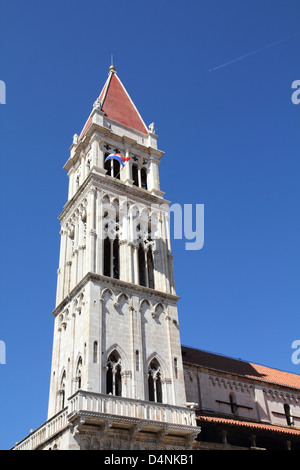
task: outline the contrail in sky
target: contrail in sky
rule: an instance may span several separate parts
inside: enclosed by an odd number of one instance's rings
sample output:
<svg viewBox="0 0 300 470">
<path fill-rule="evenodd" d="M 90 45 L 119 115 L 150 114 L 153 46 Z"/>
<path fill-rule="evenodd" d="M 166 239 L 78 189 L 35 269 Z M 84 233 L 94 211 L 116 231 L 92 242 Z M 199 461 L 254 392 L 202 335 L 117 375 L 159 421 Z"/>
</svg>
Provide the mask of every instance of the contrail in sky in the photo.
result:
<svg viewBox="0 0 300 470">
<path fill-rule="evenodd" d="M 280 40 L 274 42 L 256 50 L 244 55 L 239 57 L 220 65 L 213 68 L 209 69 L 209 71 L 214 71 L 241 60 L 257 53 L 269 48 L 274 47 L 274 46 L 286 41 L 300 34 L 296 33 Z"/>
</svg>

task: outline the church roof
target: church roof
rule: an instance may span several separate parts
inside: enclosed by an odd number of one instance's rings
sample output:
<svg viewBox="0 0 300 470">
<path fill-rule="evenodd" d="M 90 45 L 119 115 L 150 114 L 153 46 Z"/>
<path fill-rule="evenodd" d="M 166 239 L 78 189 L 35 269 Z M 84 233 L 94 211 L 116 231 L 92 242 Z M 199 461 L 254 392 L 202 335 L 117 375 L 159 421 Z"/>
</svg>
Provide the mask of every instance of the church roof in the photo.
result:
<svg viewBox="0 0 300 470">
<path fill-rule="evenodd" d="M 148 134 L 148 130 L 144 122 L 124 86 L 116 73 L 114 66 L 111 66 L 108 78 L 99 96 L 98 100 L 100 103 L 100 108 L 104 113 L 106 117 L 126 126 L 147 135 Z M 81 133 L 80 138 L 84 135 L 92 122 L 92 118 L 90 115 Z"/>
<path fill-rule="evenodd" d="M 206 422 L 210 423 L 227 425 L 252 429 L 264 431 L 268 431 L 285 434 L 292 435 L 300 436 L 300 430 L 293 428 L 285 426 L 281 426 L 264 423 L 252 422 L 248 421 L 229 418 L 205 415 L 201 415 L 195 416 L 201 427 L 201 424 Z"/>
<path fill-rule="evenodd" d="M 191 364 L 223 372 L 241 376 L 251 379 L 279 384 L 281 385 L 300 389 L 300 376 L 292 373 L 283 371 L 269 367 L 252 363 L 238 359 L 236 359 L 185 346 L 182 346 L 182 358 L 184 363 Z"/>
</svg>

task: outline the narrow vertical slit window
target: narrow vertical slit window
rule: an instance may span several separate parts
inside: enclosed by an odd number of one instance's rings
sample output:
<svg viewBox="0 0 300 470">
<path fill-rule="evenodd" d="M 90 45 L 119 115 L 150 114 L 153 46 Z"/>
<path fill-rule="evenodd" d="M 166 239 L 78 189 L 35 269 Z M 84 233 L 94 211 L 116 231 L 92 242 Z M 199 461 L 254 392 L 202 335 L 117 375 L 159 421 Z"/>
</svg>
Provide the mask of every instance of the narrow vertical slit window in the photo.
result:
<svg viewBox="0 0 300 470">
<path fill-rule="evenodd" d="M 148 279 L 148 287 L 154 289 L 154 277 L 153 260 L 152 249 L 153 248 L 149 247 L 147 253 L 147 261 Z"/>
<path fill-rule="evenodd" d="M 65 406 L 65 390 L 66 376 L 66 372 L 64 371 L 62 376 L 59 393 L 60 397 L 60 409 L 63 409 Z"/>
<path fill-rule="evenodd" d="M 96 340 L 93 345 L 93 362 L 96 363 L 98 362 L 98 343 Z"/>
<path fill-rule="evenodd" d="M 140 351 L 136 350 L 136 370 L 138 373 L 139 369 L 139 352 Z"/>
<path fill-rule="evenodd" d="M 77 384 L 77 390 L 79 390 L 81 388 L 82 384 L 82 358 L 80 357 L 77 363 L 76 373 L 76 377 L 75 380 Z"/>
<path fill-rule="evenodd" d="M 111 275 L 110 271 L 111 265 L 111 242 L 109 238 L 107 236 L 104 241 L 104 260 L 103 273 L 105 276 L 109 276 Z"/>
<path fill-rule="evenodd" d="M 146 275 L 145 268 L 146 270 L 145 261 L 145 252 L 143 247 L 141 243 L 139 244 L 138 253 L 138 257 L 139 277 L 139 284 L 142 286 L 146 286 Z"/>
<path fill-rule="evenodd" d="M 113 242 L 113 278 L 118 279 L 120 278 L 119 265 L 119 240 L 120 239 L 116 238 L 115 239 Z"/>
<path fill-rule="evenodd" d="M 237 409 L 236 398 L 234 394 L 235 393 L 230 393 L 229 396 L 230 403 L 231 409 L 231 411 L 233 414 L 237 414 Z"/>
<path fill-rule="evenodd" d="M 177 380 L 178 376 L 178 369 L 177 358 L 174 358 L 174 369 L 175 377 Z"/>
</svg>

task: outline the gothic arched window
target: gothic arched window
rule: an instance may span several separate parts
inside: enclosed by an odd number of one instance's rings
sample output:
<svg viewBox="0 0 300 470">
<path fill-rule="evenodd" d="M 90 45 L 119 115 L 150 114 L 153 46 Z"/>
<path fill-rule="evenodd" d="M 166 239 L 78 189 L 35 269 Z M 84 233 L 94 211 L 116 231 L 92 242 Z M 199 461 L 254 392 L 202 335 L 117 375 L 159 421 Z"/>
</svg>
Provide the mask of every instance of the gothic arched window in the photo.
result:
<svg viewBox="0 0 300 470">
<path fill-rule="evenodd" d="M 161 371 L 159 363 L 156 359 L 153 359 L 150 364 L 148 374 L 148 385 L 149 401 L 152 401 L 162 403 L 162 388 L 161 375 Z"/>
<path fill-rule="evenodd" d="M 138 168 L 139 167 L 135 164 L 133 164 L 132 167 L 132 177 L 133 183 L 135 186 L 139 186 Z"/>
<path fill-rule="evenodd" d="M 147 172 L 146 168 L 142 168 L 141 171 L 141 187 L 146 190 L 147 190 Z"/>
<path fill-rule="evenodd" d="M 103 234 L 104 238 L 103 245 L 103 273 L 105 276 L 112 277 L 116 279 L 120 279 L 120 267 L 119 262 L 120 258 L 119 253 L 120 249 L 119 248 L 119 207 L 118 202 L 116 199 L 113 204 L 110 204 L 108 200 L 103 203 Z"/>
<path fill-rule="evenodd" d="M 60 388 L 58 394 L 59 392 L 60 398 L 60 409 L 63 409 L 65 405 L 65 393 L 66 375 L 66 371 L 64 371 L 61 379 Z"/>
<path fill-rule="evenodd" d="M 153 259 L 152 250 L 151 245 L 148 249 L 147 254 L 147 262 L 148 280 L 148 287 L 154 289 L 154 278 Z"/>
<path fill-rule="evenodd" d="M 138 257 L 139 277 L 139 284 L 143 286 L 146 286 L 146 267 L 145 252 L 142 243 L 140 243 L 138 249 Z"/>
<path fill-rule="evenodd" d="M 76 375 L 75 379 L 76 385 L 77 390 L 81 389 L 82 383 L 82 359 L 81 357 L 78 359 L 76 371 Z"/>
<path fill-rule="evenodd" d="M 117 396 L 121 396 L 122 394 L 121 360 L 119 355 L 117 351 L 113 351 L 109 356 L 107 363 L 106 384 L 106 393 L 111 394 Z"/>
<path fill-rule="evenodd" d="M 113 177 L 117 179 L 120 179 L 120 164 L 118 160 L 112 159 L 113 163 Z"/>
<path fill-rule="evenodd" d="M 112 160 L 109 160 L 105 161 L 106 159 L 109 155 L 109 153 L 105 153 L 104 158 L 104 169 L 107 170 L 107 175 L 112 176 Z"/>
<path fill-rule="evenodd" d="M 119 239 L 117 236 L 113 242 L 112 250 L 113 254 L 112 258 L 113 263 L 112 270 L 112 276 L 114 279 L 118 279 L 120 278 L 119 265 Z"/>
</svg>

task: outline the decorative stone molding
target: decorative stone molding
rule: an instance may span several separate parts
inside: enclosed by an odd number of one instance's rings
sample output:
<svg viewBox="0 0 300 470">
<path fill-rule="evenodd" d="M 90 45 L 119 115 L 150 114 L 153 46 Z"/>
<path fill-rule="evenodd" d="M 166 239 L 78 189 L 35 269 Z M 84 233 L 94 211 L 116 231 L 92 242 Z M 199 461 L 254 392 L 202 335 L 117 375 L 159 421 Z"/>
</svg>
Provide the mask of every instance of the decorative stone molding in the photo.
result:
<svg viewBox="0 0 300 470">
<path fill-rule="evenodd" d="M 226 379 L 221 377 L 217 377 L 210 375 L 209 378 L 210 381 L 213 386 L 218 386 L 226 389 L 233 390 L 250 393 L 254 391 L 254 388 L 252 384 L 244 383 L 235 381 L 235 380 Z"/>
</svg>

